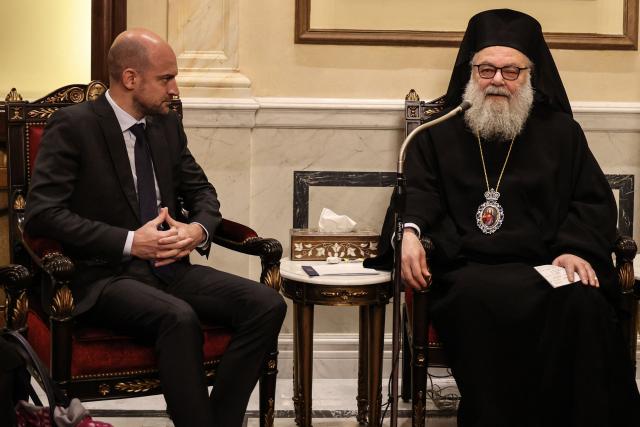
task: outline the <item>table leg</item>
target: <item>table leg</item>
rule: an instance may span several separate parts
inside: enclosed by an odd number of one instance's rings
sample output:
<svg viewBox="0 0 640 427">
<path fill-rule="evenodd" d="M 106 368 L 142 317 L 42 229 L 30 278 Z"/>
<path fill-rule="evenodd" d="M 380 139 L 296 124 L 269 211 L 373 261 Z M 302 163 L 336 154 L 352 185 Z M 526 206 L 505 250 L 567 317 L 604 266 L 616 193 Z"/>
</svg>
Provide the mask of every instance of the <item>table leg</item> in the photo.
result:
<svg viewBox="0 0 640 427">
<path fill-rule="evenodd" d="M 295 422 L 298 427 L 302 425 L 301 419 L 302 413 L 300 403 L 301 396 L 300 375 L 300 340 L 299 336 L 301 329 L 299 322 L 301 322 L 302 316 L 302 305 L 298 303 L 294 303 L 293 318 L 293 398 L 292 398 L 294 406 Z"/>
<path fill-rule="evenodd" d="M 312 423 L 312 372 L 313 362 L 312 358 L 314 311 L 314 306 L 310 304 L 302 306 L 299 321 L 298 338 L 300 354 L 299 361 L 301 365 L 299 369 L 299 382 L 302 395 L 300 396 L 301 420 L 301 427 L 311 427 Z"/>
<path fill-rule="evenodd" d="M 368 380 L 369 371 L 368 367 L 369 341 L 369 306 L 359 306 L 359 349 L 358 372 L 358 386 L 357 405 L 358 409 L 357 418 L 358 423 L 363 424 L 367 423 L 367 417 L 369 401 L 368 392 L 369 385 Z"/>
<path fill-rule="evenodd" d="M 378 426 L 380 422 L 381 412 L 381 405 L 382 363 L 383 355 L 384 333 L 385 309 L 385 305 L 370 305 L 369 309 L 369 373 L 368 377 L 369 387 L 369 426 Z"/>
</svg>

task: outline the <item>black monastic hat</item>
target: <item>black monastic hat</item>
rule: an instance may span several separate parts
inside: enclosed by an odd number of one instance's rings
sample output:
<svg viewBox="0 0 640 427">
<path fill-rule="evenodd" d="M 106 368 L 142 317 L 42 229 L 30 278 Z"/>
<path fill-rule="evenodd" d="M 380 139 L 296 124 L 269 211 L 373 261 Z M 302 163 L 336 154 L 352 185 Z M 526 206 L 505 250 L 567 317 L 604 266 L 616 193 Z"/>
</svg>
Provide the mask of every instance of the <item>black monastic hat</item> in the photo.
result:
<svg viewBox="0 0 640 427">
<path fill-rule="evenodd" d="M 465 87 L 471 76 L 470 62 L 474 54 L 484 48 L 491 46 L 505 46 L 514 48 L 526 55 L 535 64 L 532 76 L 532 85 L 535 91 L 535 101 L 538 105 L 572 114 L 570 104 L 553 58 L 544 38 L 540 24 L 536 19 L 524 13 L 508 9 L 496 9 L 478 13 L 470 19 L 457 56 L 446 96 L 446 106 L 453 107 L 460 104 Z"/>
</svg>

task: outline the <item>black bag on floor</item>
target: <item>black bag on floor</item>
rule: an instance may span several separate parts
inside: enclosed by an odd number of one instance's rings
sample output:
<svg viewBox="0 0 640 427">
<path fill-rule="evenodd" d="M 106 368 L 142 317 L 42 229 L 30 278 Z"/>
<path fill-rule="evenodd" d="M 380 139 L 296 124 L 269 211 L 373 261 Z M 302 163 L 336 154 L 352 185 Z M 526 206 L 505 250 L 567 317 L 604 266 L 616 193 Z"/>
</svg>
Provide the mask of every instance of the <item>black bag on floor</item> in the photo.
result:
<svg viewBox="0 0 640 427">
<path fill-rule="evenodd" d="M 28 399 L 28 390 L 23 387 L 24 380 L 29 377 L 24 360 L 12 344 L 0 335 L 0 426 L 16 426 L 15 405 L 18 400 L 23 400 Z"/>
<path fill-rule="evenodd" d="M 6 389 L 13 393 L 13 398 L 1 400 L 7 400 L 12 407 L 6 418 L 1 414 L 2 418 L 10 420 L 9 426 L 29 427 L 33 426 L 84 427 L 114 427 L 109 424 L 93 420 L 86 409 L 78 399 L 69 400 L 51 379 L 48 372 L 26 339 L 19 333 L 15 331 L 4 331 L 1 336 L 2 342 L 2 349 L 6 349 L 6 356 L 8 361 L 14 361 L 7 366 L 15 366 L 13 370 L 7 372 L 7 381 L 14 387 Z M 35 377 L 44 390 L 50 407 L 44 407 L 33 387 L 30 380 L 31 375 Z M 28 397 L 32 400 L 34 404 L 28 404 Z M 5 407 L 3 403 L 2 411 L 8 411 Z M 5 351 L 2 356 L 4 361 Z"/>
</svg>

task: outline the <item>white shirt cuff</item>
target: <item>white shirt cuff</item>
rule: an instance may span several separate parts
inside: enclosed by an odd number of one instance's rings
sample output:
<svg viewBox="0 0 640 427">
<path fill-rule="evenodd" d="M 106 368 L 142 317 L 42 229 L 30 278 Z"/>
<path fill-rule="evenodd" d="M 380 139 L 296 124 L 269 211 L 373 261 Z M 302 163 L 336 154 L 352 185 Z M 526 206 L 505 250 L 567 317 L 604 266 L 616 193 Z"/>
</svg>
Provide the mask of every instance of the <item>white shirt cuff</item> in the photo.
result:
<svg viewBox="0 0 640 427">
<path fill-rule="evenodd" d="M 410 228 L 416 231 L 418 239 L 419 237 L 420 239 L 421 233 L 419 226 L 414 223 L 405 223 L 403 228 Z M 394 232 L 391 237 L 391 245 L 395 250 L 395 232 Z"/>
<path fill-rule="evenodd" d="M 123 256 L 128 258 L 131 254 L 132 247 L 134 236 L 134 231 L 128 231 L 128 232 L 123 251 Z"/>
<path fill-rule="evenodd" d="M 405 223 L 404 226 L 404 228 L 411 228 L 416 231 L 418 237 L 419 239 L 421 235 L 421 231 L 418 225 L 414 223 Z"/>
<path fill-rule="evenodd" d="M 205 227 L 201 224 L 197 222 L 192 222 L 193 224 L 197 224 L 203 229 L 205 236 L 204 240 L 196 247 L 203 249 L 201 248 L 206 248 L 209 243 L 209 234 Z"/>
</svg>

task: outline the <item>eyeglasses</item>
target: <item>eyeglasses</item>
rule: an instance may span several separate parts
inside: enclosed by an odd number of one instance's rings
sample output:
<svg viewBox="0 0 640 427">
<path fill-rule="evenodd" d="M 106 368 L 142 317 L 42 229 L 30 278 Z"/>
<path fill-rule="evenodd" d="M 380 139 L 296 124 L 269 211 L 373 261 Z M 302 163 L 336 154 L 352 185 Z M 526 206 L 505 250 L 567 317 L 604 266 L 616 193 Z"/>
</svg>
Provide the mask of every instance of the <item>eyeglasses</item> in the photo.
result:
<svg viewBox="0 0 640 427">
<path fill-rule="evenodd" d="M 528 69 L 528 67 L 521 67 L 511 66 L 497 67 L 490 64 L 475 64 L 472 66 L 477 67 L 479 76 L 484 79 L 492 79 L 495 75 L 499 69 L 504 80 L 512 81 L 517 80 L 522 69 L 523 70 Z"/>
</svg>

